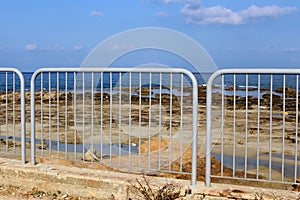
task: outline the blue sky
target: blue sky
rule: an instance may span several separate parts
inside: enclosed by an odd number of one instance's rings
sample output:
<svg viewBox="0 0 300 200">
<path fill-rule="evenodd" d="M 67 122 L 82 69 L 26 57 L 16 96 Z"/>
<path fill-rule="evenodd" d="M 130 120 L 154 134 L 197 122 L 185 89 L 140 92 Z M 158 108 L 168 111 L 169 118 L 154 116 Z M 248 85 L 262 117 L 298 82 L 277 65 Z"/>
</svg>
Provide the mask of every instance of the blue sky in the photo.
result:
<svg viewBox="0 0 300 200">
<path fill-rule="evenodd" d="M 286 68 L 300 67 L 300 0 L 242 0 L 132 0 L 128 1 L 80 0 L 76 1 L 66 0 L 46 0 L 42 1 L 34 0 L 25 1 L 19 0 L 0 1 L 0 66 L 16 67 L 24 71 L 32 71 L 41 67 L 79 67 L 84 59 L 95 46 L 112 35 L 126 30 L 143 27 L 159 27 L 173 29 L 183 33 L 199 42 L 209 53 L 219 68 L 267 67 Z M 169 55 L 149 51 L 123 58 L 116 64 L 132 66 L 146 62 L 165 62 L 170 65 L 185 65 L 182 61 Z"/>
</svg>

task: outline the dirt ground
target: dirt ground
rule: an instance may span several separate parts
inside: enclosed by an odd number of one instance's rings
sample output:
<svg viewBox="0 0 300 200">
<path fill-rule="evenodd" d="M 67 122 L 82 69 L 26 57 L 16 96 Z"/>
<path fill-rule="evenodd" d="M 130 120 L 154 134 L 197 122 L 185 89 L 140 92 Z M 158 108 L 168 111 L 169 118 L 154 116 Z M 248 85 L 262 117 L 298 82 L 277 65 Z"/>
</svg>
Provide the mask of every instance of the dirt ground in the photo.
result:
<svg viewBox="0 0 300 200">
<path fill-rule="evenodd" d="M 45 200 L 54 199 L 75 200 L 79 200 L 83 198 L 78 197 L 70 196 L 66 194 L 63 194 L 59 191 L 55 191 L 50 193 L 48 192 L 39 191 L 38 189 L 26 190 L 27 189 L 11 186 L 0 185 L 0 199 L 3 200 L 16 200 L 14 199 L 27 200 L 41 199 Z"/>
<path fill-rule="evenodd" d="M 300 194 L 289 191 L 292 197 L 284 196 L 288 194 L 286 190 L 295 190 L 292 186 L 286 188 L 264 184 L 260 182 L 252 183 L 246 182 L 244 184 L 241 180 L 240 182 L 235 181 L 234 184 L 240 185 L 244 185 L 244 187 L 229 185 L 231 183 L 226 181 L 222 180 L 214 180 L 214 182 L 225 183 L 222 187 L 217 189 L 213 188 L 196 193 L 199 197 L 190 199 L 194 199 L 257 199 L 295 199 L 295 196 Z M 3 184 L 0 187 L 0 199 L 45 199 L 66 199 L 74 200 L 85 199 L 98 199 L 96 198 L 82 198 L 64 193 L 58 190 L 48 191 L 46 192 L 38 188 L 38 186 L 29 190 L 22 187 L 19 187 Z M 58 166 L 62 166 L 81 169 L 92 169 L 95 173 L 95 170 L 110 171 L 116 171 L 118 170 L 99 164 L 92 164 L 87 162 L 83 163 L 65 160 L 61 160 L 46 158 L 36 159 L 40 163 L 48 164 L 53 167 Z M 205 159 L 199 157 L 197 173 L 200 186 L 204 179 L 205 167 Z M 185 175 L 179 175 L 167 173 L 159 173 L 157 174 L 150 174 L 148 175 L 166 178 L 165 180 L 172 178 L 189 180 L 191 176 Z M 187 152 L 183 158 L 183 171 L 190 171 L 191 166 L 190 157 L 189 159 L 190 152 Z M 212 158 L 212 173 L 219 173 L 220 167 L 220 162 Z M 249 192 L 245 186 L 245 185 L 254 186 L 257 188 L 254 192 Z M 232 170 L 226 167 L 223 174 L 232 175 Z M 272 192 L 266 193 L 262 187 L 266 187 L 273 188 Z M 175 161 L 171 167 L 177 168 L 180 166 L 179 161 Z M 235 176 L 241 177 L 245 175 L 243 171 L 238 171 Z M 281 192 L 275 189 L 276 187 L 279 189 L 285 189 L 286 192 Z M 115 195 L 110 199 L 118 199 Z M 188 198 L 180 198 L 184 200 Z M 21 177 L 19 181 L 22 181 Z"/>
</svg>

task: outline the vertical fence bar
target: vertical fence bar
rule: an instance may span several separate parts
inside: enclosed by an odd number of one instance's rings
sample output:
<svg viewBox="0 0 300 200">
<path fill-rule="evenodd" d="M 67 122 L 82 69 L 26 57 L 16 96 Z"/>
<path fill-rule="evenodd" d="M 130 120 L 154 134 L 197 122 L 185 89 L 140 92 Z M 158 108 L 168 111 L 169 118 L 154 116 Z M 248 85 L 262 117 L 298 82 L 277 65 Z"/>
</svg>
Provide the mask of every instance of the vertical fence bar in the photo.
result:
<svg viewBox="0 0 300 200">
<path fill-rule="evenodd" d="M 283 75 L 283 105 L 282 122 L 282 162 L 281 181 L 284 181 L 284 170 L 285 164 L 284 166 L 285 160 L 285 154 L 284 156 L 285 152 L 285 119 L 286 115 L 285 111 L 286 95 L 286 75 Z"/>
<path fill-rule="evenodd" d="M 269 149 L 269 175 L 268 177 L 270 181 L 272 179 L 271 175 L 272 175 L 271 169 L 272 171 L 272 122 L 273 112 L 272 114 L 273 105 L 272 107 L 273 101 L 273 76 L 271 73 L 270 78 L 270 107 L 269 105 L 270 109 L 270 120 L 269 125 L 270 123 L 270 127 L 269 130 L 270 128 Z"/>
<path fill-rule="evenodd" d="M 76 110 L 77 104 L 77 77 L 76 72 L 73 72 L 74 82 L 73 90 L 73 94 L 74 98 L 73 99 L 74 119 L 74 159 L 76 162 L 77 158 L 77 108 Z"/>
<path fill-rule="evenodd" d="M 182 172 L 183 164 L 182 165 L 183 159 L 183 143 L 182 145 L 183 141 L 183 83 L 184 85 L 183 78 L 183 74 L 181 74 L 180 85 L 180 172 Z"/>
<path fill-rule="evenodd" d="M 36 144 L 35 137 L 35 82 L 36 76 L 38 72 L 35 72 L 32 76 L 30 85 L 31 93 L 30 92 L 31 98 L 31 102 L 30 100 L 31 106 L 31 164 L 34 165 L 35 165 L 36 160 L 35 159 L 36 155 L 35 142 Z M 43 75 L 43 73 L 41 73 L 41 78 Z M 42 80 L 41 83 L 42 85 Z M 42 98 L 42 93 L 41 96 Z M 41 129 L 42 131 L 42 126 Z M 42 104 L 41 105 L 42 107 Z M 25 110 L 25 107 L 24 108 Z M 25 119 L 25 116 L 24 117 Z M 42 123 L 42 120 L 41 121 Z M 43 146 L 43 143 L 42 144 Z"/>
<path fill-rule="evenodd" d="M 100 75 L 100 87 L 101 85 L 100 94 L 101 98 L 100 103 L 100 112 L 101 110 L 100 117 L 100 152 L 101 156 L 100 160 L 102 164 L 103 162 L 103 72 L 101 72 Z"/>
<path fill-rule="evenodd" d="M 192 122 L 192 162 L 192 168 L 191 172 L 192 176 L 191 179 L 191 183 L 192 185 L 196 185 L 197 179 L 197 154 L 198 148 L 197 150 L 198 142 L 198 83 L 194 75 L 190 73 L 188 74 L 189 73 L 185 74 L 188 75 L 191 80 L 192 85 L 193 89 L 193 98 L 192 103 L 193 109 L 192 113 L 193 117 Z"/>
<path fill-rule="evenodd" d="M 234 74 L 234 84 L 233 88 L 234 92 L 233 98 L 234 96 L 234 105 L 232 106 L 234 106 L 233 110 L 234 108 L 233 119 L 234 117 L 233 121 L 234 125 L 233 126 L 233 132 L 234 136 L 233 141 L 233 171 L 232 176 L 235 177 L 235 167 L 236 151 L 236 74 Z"/>
<path fill-rule="evenodd" d="M 244 178 L 247 178 L 247 169 L 248 157 L 247 159 L 248 155 L 248 74 L 246 74 L 246 111 L 245 116 L 246 114 L 245 119 L 246 117 L 245 122 L 246 120 L 245 127 L 245 158 L 244 163 L 245 161 L 245 167 Z"/>
<path fill-rule="evenodd" d="M 100 113 L 101 111 L 100 116 L 100 152 L 101 156 L 100 158 L 100 162 L 103 163 L 103 72 L 100 72 Z"/>
<path fill-rule="evenodd" d="M 2 129 L 0 125 L 0 137 L 2 137 Z M 0 141 L 0 152 L 2 152 L 2 149 L 1 151 L 2 147 L 2 143 Z M 1 106 L 0 107 L 0 113 L 3 113 Z M 0 75 L 1 76 L 3 71 L 1 71 Z M 1 70 L 1 67 L 0 69 Z"/>
<path fill-rule="evenodd" d="M 110 155 L 109 153 L 110 161 L 110 165 L 112 165 L 112 108 L 113 104 L 112 99 L 113 101 L 112 96 L 113 96 L 112 93 L 112 84 L 113 80 L 112 76 L 112 72 L 109 72 L 110 86 L 110 109 L 109 113 L 110 111 L 109 117 L 110 115 L 109 124 L 110 122 L 109 129 L 110 129 L 109 132 L 109 139 L 110 137 L 109 145 L 110 151 L 109 149 Z"/>
<path fill-rule="evenodd" d="M 85 160 L 85 72 L 82 72 L 82 99 L 83 97 L 82 102 L 82 159 Z"/>
<path fill-rule="evenodd" d="M 18 74 L 20 81 L 21 105 L 21 154 L 22 152 L 21 158 L 23 166 L 25 163 L 26 165 L 26 118 L 25 114 L 26 110 L 25 103 L 25 83 L 23 74 L 20 71 L 16 70 L 17 75 Z"/>
<path fill-rule="evenodd" d="M 221 127 L 221 141 L 222 139 L 221 144 L 221 176 L 223 176 L 224 170 L 224 127 L 225 111 L 225 87 L 224 80 L 225 82 L 224 77 L 225 79 L 224 75 L 221 75 L 222 89 L 222 100 L 221 98 L 222 103 L 221 107 L 222 111 L 220 112 L 222 112 L 221 116 L 222 114 L 221 124 L 222 122 Z"/>
<path fill-rule="evenodd" d="M 51 108 L 51 83 L 52 85 L 51 76 L 51 72 L 48 72 L 48 95 L 49 99 L 48 106 L 48 117 L 49 127 L 48 131 L 49 130 L 48 134 L 49 140 L 49 156 L 51 156 L 52 152 L 52 126 L 51 113 L 52 115 Z"/>
<path fill-rule="evenodd" d="M 170 76 L 170 112 L 169 121 L 170 119 L 169 126 L 170 143 L 169 148 L 170 148 L 169 153 L 169 170 L 171 171 L 172 155 L 172 122 L 173 118 L 172 120 L 173 114 L 173 73 L 171 73 Z"/>
<path fill-rule="evenodd" d="M 5 98 L 6 103 L 5 110 L 5 121 L 6 125 L 5 128 L 6 126 L 5 136 L 6 140 L 5 138 L 6 141 L 5 150 L 7 154 L 8 150 L 8 142 L 9 144 L 8 139 L 8 72 L 6 72 L 5 75 L 6 84 L 5 95 L 6 93 Z"/>
<path fill-rule="evenodd" d="M 205 185 L 208 187 L 212 186 L 211 185 L 211 127 L 212 129 L 211 120 L 212 120 L 211 115 L 212 97 L 212 85 L 215 77 L 208 79 L 208 81 L 206 91 L 206 133 L 206 161 L 205 180 Z"/>
<path fill-rule="evenodd" d="M 60 129 L 59 123 L 60 121 L 59 116 L 60 118 L 59 105 L 59 72 L 57 72 L 56 75 L 57 75 L 56 80 L 57 78 L 56 82 L 57 86 L 56 91 L 56 96 L 57 100 L 56 104 L 57 114 L 57 151 L 58 157 L 59 159 L 60 151 L 60 132 L 59 127 Z"/>
<path fill-rule="evenodd" d="M 159 89 L 159 141 L 158 139 L 159 145 L 158 143 L 159 147 L 161 146 L 162 129 L 162 73 L 159 73 L 159 86 L 160 84 Z M 158 165 L 158 169 L 161 169 L 161 149 L 160 147 L 158 150 L 158 158 L 159 156 Z"/>
<path fill-rule="evenodd" d="M 2 129 L 0 125 L 0 137 L 2 137 Z M 2 143 L 0 141 L 0 152 L 2 152 L 2 149 L 1 151 L 2 147 Z M 0 108 L 0 113 L 4 113 L 2 111 L 1 105 Z M 3 71 L 1 71 L 0 75 L 1 76 Z M 1 70 L 1 67 L 0 69 Z"/>
<path fill-rule="evenodd" d="M 68 72 L 65 72 L 65 158 L 69 157 L 68 156 Z M 59 144 L 59 141 L 58 142 Z"/>
<path fill-rule="evenodd" d="M 256 165 L 256 179 L 260 178 L 259 177 L 260 155 L 260 99 L 261 93 L 260 89 L 261 91 L 260 84 L 260 74 L 258 74 L 258 84 L 257 82 L 258 88 L 258 98 L 257 115 L 257 149 L 256 147 L 257 151 L 257 155 L 255 156 L 257 156 Z"/>
<path fill-rule="evenodd" d="M 13 109 L 12 107 L 13 111 L 13 131 L 12 129 L 13 133 L 13 152 L 16 153 L 16 129 L 15 131 L 16 119 L 15 115 L 16 105 L 15 107 L 16 101 L 15 96 L 16 88 L 15 73 L 11 74 L 13 75 Z"/>
<path fill-rule="evenodd" d="M 132 100 L 131 102 L 132 96 L 131 98 L 132 94 L 132 72 L 129 72 L 129 133 L 131 133 L 132 119 Z M 129 154 L 128 163 L 130 169 L 131 163 L 131 134 L 128 134 L 129 139 L 128 142 Z"/>
<path fill-rule="evenodd" d="M 296 128 L 295 133 L 295 158 L 294 163 L 295 161 L 294 167 L 295 165 L 294 170 L 294 183 L 298 182 L 297 181 L 297 179 L 298 175 L 297 177 L 298 165 L 298 128 L 299 112 L 299 104 L 298 106 L 299 100 L 299 75 L 296 75 L 296 121 L 295 130 Z"/>
<path fill-rule="evenodd" d="M 0 141 L 0 154 L 2 151 L 2 143 Z M 0 137 L 2 137 L 2 129 L 0 125 Z M 0 106 L 0 113 L 2 113 L 2 108 Z M 1 74 L 0 73 L 0 75 L 1 75 Z"/>
<path fill-rule="evenodd" d="M 91 80 L 91 133 L 92 137 L 91 144 L 92 154 L 94 154 L 94 72 L 91 72 L 91 77 L 92 75 Z M 92 158 L 92 162 L 94 162 L 94 156 L 95 156 L 97 155 L 93 155 Z"/>
<path fill-rule="evenodd" d="M 148 117 L 148 127 L 149 125 L 148 130 L 148 169 L 152 168 L 151 167 L 151 150 L 150 152 L 151 146 L 150 147 L 151 143 L 151 100 L 152 84 L 152 75 L 150 71 L 149 76 L 149 94 L 148 96 L 149 100 Z"/>
<path fill-rule="evenodd" d="M 139 117 L 138 121 L 139 119 L 138 124 L 139 124 L 138 131 L 138 137 L 139 135 L 138 144 L 139 148 L 141 145 L 141 120 L 142 116 L 141 118 L 142 114 L 141 116 L 142 109 L 141 104 L 141 96 L 142 90 L 141 92 L 142 84 L 142 74 L 143 73 L 139 72 Z M 138 166 L 141 166 L 141 154 L 139 151 L 138 162 Z"/>
<path fill-rule="evenodd" d="M 43 88 L 43 73 L 40 74 L 41 78 L 41 84 L 40 82 L 41 88 L 41 97 L 40 95 L 41 103 L 40 107 L 41 111 L 41 117 L 40 130 L 41 144 L 43 148 L 44 146 L 43 131 L 43 91 L 44 93 Z M 41 151 L 42 157 L 44 157 L 44 151 Z"/>
<path fill-rule="evenodd" d="M 121 164 L 121 150 L 122 146 L 121 141 L 121 135 L 122 119 L 122 103 L 121 99 L 122 93 L 122 75 L 120 71 L 119 76 L 120 76 L 119 81 L 119 154 L 118 158 L 119 168 Z"/>
</svg>

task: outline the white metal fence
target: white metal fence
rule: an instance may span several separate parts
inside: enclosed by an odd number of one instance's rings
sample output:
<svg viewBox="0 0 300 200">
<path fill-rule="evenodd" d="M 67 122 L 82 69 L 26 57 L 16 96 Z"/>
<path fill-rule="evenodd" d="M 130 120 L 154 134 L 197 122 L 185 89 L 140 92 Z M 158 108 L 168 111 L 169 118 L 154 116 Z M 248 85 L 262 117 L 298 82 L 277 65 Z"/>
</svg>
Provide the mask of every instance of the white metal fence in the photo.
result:
<svg viewBox="0 0 300 200">
<path fill-rule="evenodd" d="M 211 76 L 207 85 L 207 111 L 206 116 L 207 120 L 206 167 L 206 185 L 210 186 L 211 178 L 249 180 L 290 184 L 296 183 L 299 176 L 299 150 L 298 146 L 299 122 L 299 70 L 275 69 L 229 69 L 218 71 Z M 212 167 L 212 160 L 218 160 L 219 163 Z M 220 169 L 218 172 L 214 167 L 220 165 Z"/>
<path fill-rule="evenodd" d="M 198 114 L 198 84 L 193 74 L 187 70 L 181 69 L 153 68 L 110 68 L 106 69 L 96 68 L 52 68 L 50 69 L 40 69 L 33 74 L 31 81 L 31 159 L 33 165 L 39 157 L 48 157 L 104 164 L 124 171 L 158 171 L 185 174 L 191 175 L 193 185 L 196 181 L 197 138 Z M 192 163 L 192 167 L 188 169 L 183 167 L 184 162 Z M 182 161 L 185 156 L 187 161 Z"/>
<path fill-rule="evenodd" d="M 21 158 L 23 165 L 26 161 L 26 150 L 25 142 L 26 138 L 25 125 L 25 90 L 24 79 L 22 74 L 19 70 L 12 68 L 0 68 L 0 142 L 0 155 L 7 156 L 11 156 Z"/>
<path fill-rule="evenodd" d="M 31 163 L 35 164 L 37 158 L 49 157 L 53 158 L 104 164 L 121 170 L 137 172 L 166 172 L 191 175 L 192 184 L 196 184 L 198 127 L 198 84 L 193 74 L 185 69 L 113 68 L 106 69 L 90 68 L 50 68 L 37 71 L 32 75 L 30 96 L 31 100 Z M 229 69 L 215 72 L 209 79 L 206 89 L 206 185 L 209 186 L 212 178 L 232 180 L 258 181 L 291 184 L 295 184 L 299 175 L 298 161 L 299 107 L 299 70 L 275 69 Z M 25 86 L 23 75 L 18 70 L 10 68 L 0 68 L 0 140 L 0 155 L 21 156 L 22 164 L 26 162 Z M 188 169 L 186 163 L 190 164 Z"/>
</svg>

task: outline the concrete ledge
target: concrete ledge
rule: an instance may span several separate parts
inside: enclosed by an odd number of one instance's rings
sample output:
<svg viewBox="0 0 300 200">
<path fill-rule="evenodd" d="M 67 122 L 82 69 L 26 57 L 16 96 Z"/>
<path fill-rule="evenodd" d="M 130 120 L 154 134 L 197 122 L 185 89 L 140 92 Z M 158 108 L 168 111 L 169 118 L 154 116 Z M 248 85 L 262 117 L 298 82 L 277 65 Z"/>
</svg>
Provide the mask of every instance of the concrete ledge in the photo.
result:
<svg viewBox="0 0 300 200">
<path fill-rule="evenodd" d="M 72 196 L 84 198 L 105 199 L 111 199 L 113 194 L 115 199 L 128 199 L 131 195 L 135 195 L 136 191 L 132 190 L 128 181 L 134 182 L 138 179 L 142 180 L 141 175 L 129 174 L 109 171 L 97 170 L 46 163 L 41 163 L 34 166 L 27 164 L 23 166 L 20 161 L 2 158 L 0 158 L 0 184 L 23 188 L 26 190 L 30 190 L 33 188 L 37 188 L 45 192 L 61 191 L 61 192 Z M 151 185 L 160 186 L 170 183 L 176 184 L 182 188 L 183 199 L 230 199 L 234 198 L 249 199 L 259 199 L 258 196 L 263 196 L 263 199 L 276 199 L 275 197 L 282 199 L 295 199 L 299 197 L 300 193 L 284 190 L 279 190 L 263 189 L 252 187 L 246 187 L 224 184 L 214 184 L 209 188 L 205 187 L 203 183 L 199 182 L 196 186 L 191 186 L 189 181 L 186 180 L 170 179 L 155 177 L 147 177 Z M 192 194 L 188 194 L 190 190 Z"/>
<path fill-rule="evenodd" d="M 21 162 L 14 160 L 4 159 L 0 159 L 0 177 L 1 175 L 0 184 L 15 186 L 30 190 L 36 187 L 40 190 L 47 192 L 56 191 L 58 190 L 64 193 L 74 196 L 86 198 L 103 198 L 105 199 L 111 197 L 111 193 L 126 199 L 127 191 L 128 179 L 132 178 L 132 175 L 128 176 L 128 174 L 117 173 L 108 171 L 95 170 L 65 166 L 59 166 L 52 164 L 42 163 L 32 166 L 29 164 L 22 166 Z"/>
</svg>

